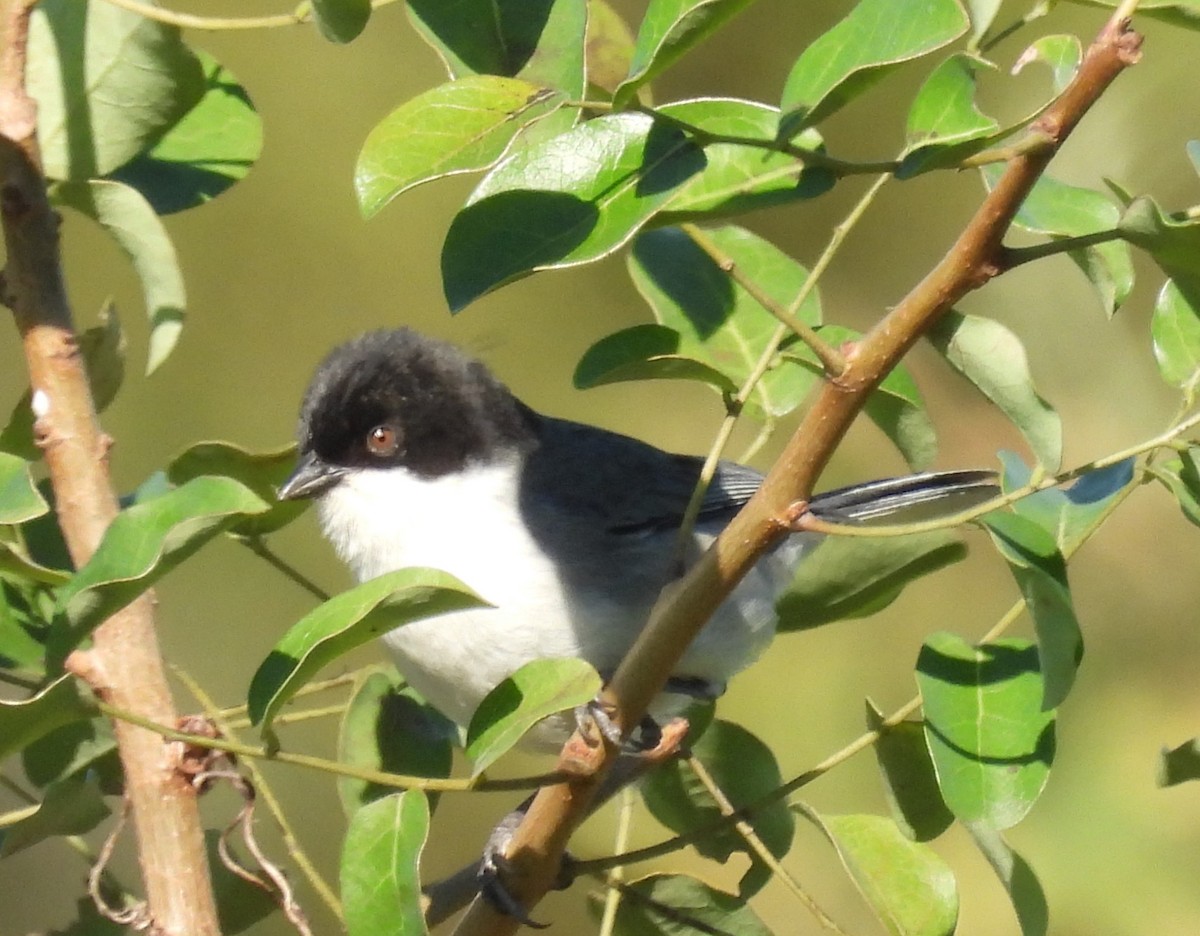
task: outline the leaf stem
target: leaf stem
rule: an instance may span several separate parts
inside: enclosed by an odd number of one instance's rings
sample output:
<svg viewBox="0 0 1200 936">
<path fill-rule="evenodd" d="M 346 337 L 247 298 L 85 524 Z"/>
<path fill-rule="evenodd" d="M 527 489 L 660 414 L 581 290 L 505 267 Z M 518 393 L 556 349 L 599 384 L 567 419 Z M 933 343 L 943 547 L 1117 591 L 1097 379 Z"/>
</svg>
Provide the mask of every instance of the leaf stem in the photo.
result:
<svg viewBox="0 0 1200 936">
<path fill-rule="evenodd" d="M 1041 244 L 1015 248 L 1005 248 L 1002 261 L 1005 270 L 1009 270 L 1026 263 L 1047 257 L 1121 239 L 1122 235 L 1118 227 L 1107 230 L 1069 237 L 1057 238 Z"/>
<path fill-rule="evenodd" d="M 308 0 L 297 5 L 291 12 L 252 17 L 210 17 L 164 9 L 140 0 L 105 0 L 110 4 L 158 22 L 174 26 L 209 31 L 224 31 L 266 29 L 301 25 L 313 20 L 312 5 Z M 374 10 L 398 1 L 397 0 L 372 0 L 371 5 Z"/>
<path fill-rule="evenodd" d="M 328 592 L 321 588 L 280 557 L 270 548 L 262 537 L 254 536 L 250 537 L 239 537 L 238 541 L 293 582 L 323 602 L 329 600 L 331 596 Z"/>
</svg>

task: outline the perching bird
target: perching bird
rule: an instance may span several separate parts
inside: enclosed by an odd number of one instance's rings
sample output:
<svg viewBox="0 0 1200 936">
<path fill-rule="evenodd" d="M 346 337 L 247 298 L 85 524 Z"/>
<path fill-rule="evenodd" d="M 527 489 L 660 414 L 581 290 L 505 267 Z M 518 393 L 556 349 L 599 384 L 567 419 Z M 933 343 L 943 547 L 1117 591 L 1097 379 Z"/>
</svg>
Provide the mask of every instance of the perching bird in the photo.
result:
<svg viewBox="0 0 1200 936">
<path fill-rule="evenodd" d="M 519 401 L 483 365 L 443 342 L 401 329 L 368 333 L 335 349 L 318 368 L 303 402 L 299 428 L 299 465 L 278 493 L 281 498 L 316 497 L 323 531 L 360 581 L 405 567 L 424 566 L 451 572 L 493 605 L 411 623 L 383 637 L 403 677 L 445 715 L 465 726 L 484 695 L 523 664 L 541 657 L 581 657 L 603 676 L 611 675 L 645 623 L 659 592 L 699 555 L 762 483 L 758 471 L 722 461 L 703 501 L 694 532 L 681 556 L 676 546 L 681 519 L 702 467 L 701 458 L 671 454 L 624 435 L 539 414 Z M 759 562 L 715 613 L 685 654 L 650 714 L 660 722 L 698 696 L 716 696 L 731 676 L 755 660 L 773 636 L 775 599 L 801 557 L 821 539 L 813 532 L 791 535 Z M 872 520 L 937 500 L 961 510 L 998 493 L 993 471 L 957 471 L 870 482 L 815 496 L 809 509 L 820 518 L 841 522 Z M 570 716 L 546 720 L 530 733 L 528 742 L 559 746 L 574 723 Z"/>
</svg>

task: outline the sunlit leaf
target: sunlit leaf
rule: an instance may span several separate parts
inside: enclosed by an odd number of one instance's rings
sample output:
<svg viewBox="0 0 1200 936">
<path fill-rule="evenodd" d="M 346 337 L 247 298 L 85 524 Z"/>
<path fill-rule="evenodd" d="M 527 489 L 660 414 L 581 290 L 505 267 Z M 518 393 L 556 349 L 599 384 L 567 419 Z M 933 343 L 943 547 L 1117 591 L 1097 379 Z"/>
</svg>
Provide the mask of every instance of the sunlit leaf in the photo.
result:
<svg viewBox="0 0 1200 936">
<path fill-rule="evenodd" d="M 951 366 L 973 384 L 1010 419 L 1028 442 L 1039 462 L 1049 471 L 1057 471 L 1061 464 L 1063 442 L 1062 421 L 1053 408 L 1037 393 L 1024 347 L 1019 338 L 1004 325 L 992 319 L 949 311 L 926 334 L 932 344 Z"/>
<path fill-rule="evenodd" d="M 372 7 L 371 0 L 312 0 L 313 17 L 319 31 L 324 38 L 336 43 L 348 43 L 361 34 L 370 17 Z"/>
<path fill-rule="evenodd" d="M 50 784 L 37 811 L 30 816 L 0 831 L 0 858 L 5 858 L 49 838 L 68 835 L 80 835 L 90 831 L 110 815 L 94 777 L 83 776 L 70 778 Z"/>
<path fill-rule="evenodd" d="M 140 280 L 150 328 L 149 346 L 146 373 L 152 373 L 171 352 L 179 336 L 187 306 L 186 290 L 175 249 L 165 228 L 152 207 L 137 190 L 118 182 L 103 180 L 61 183 L 53 191 L 54 202 L 78 211 L 98 222 L 129 258 Z"/>
<path fill-rule="evenodd" d="M 1156 299 L 1151 325 L 1154 351 L 1162 377 L 1167 383 L 1180 388 L 1189 394 L 1193 393 L 1200 377 L 1200 307 L 1189 300 L 1174 281 L 1168 280 L 1161 289 Z M 1200 301 L 1200 293 L 1195 296 Z"/>
<path fill-rule="evenodd" d="M 978 41 L 986 33 L 991 26 L 1002 4 L 1002 0 L 966 0 L 966 6 L 970 16 L 972 41 Z"/>
<path fill-rule="evenodd" d="M 969 26 L 967 17 L 957 0 L 860 0 L 848 16 L 810 45 L 795 63 L 786 81 L 781 104 L 782 113 L 778 136 L 789 139 L 806 127 L 815 125 L 878 82 L 898 65 L 941 48 L 965 33 Z"/>
<path fill-rule="evenodd" d="M 622 936 L 694 936 L 698 933 L 717 933 L 723 936 L 772 936 L 771 931 L 762 923 L 742 896 L 724 892 L 694 878 L 681 875 L 654 874 L 628 884 L 631 893 L 623 897 L 617 910 L 614 931 Z M 603 901 L 594 898 L 589 907 L 595 915 L 599 913 Z"/>
<path fill-rule="evenodd" d="M 0 524 L 19 524 L 46 513 L 49 507 L 35 486 L 30 471 L 31 465 L 27 460 L 0 450 Z"/>
<path fill-rule="evenodd" d="M 1181 510 L 1186 518 L 1195 525 L 1200 526 L 1200 449 L 1190 446 L 1180 457 L 1166 460 L 1159 464 L 1156 477 L 1168 487 L 1176 498 Z"/>
<path fill-rule="evenodd" d="M 21 749 L 59 727 L 74 721 L 90 719 L 98 713 L 95 704 L 89 692 L 73 677 L 64 676 L 28 699 L 17 701 L 0 700 L 0 760 Z"/>
<path fill-rule="evenodd" d="M 1077 72 L 1082 59 L 1082 46 L 1077 36 L 1067 34 L 1045 36 L 1038 39 L 1025 50 L 1013 66 L 1013 74 L 1019 73 L 1027 65 L 1038 62 L 1043 63 L 1051 69 L 1053 84 L 1056 93 L 1061 93 L 1074 77 Z"/>
<path fill-rule="evenodd" d="M 980 824 L 967 824 L 968 831 L 996 873 L 1008 894 L 1016 913 L 1022 936 L 1047 936 L 1049 911 L 1044 893 L 1032 869 L 1024 859 L 1011 848 L 999 832 Z"/>
<path fill-rule="evenodd" d="M 341 894 L 348 936 L 423 936 L 427 931 L 423 917 L 419 870 L 419 860 L 429 831 L 430 817 L 428 803 L 422 791 L 409 790 L 379 799 L 365 805 L 352 814 L 343 844 L 340 871 Z"/>
<path fill-rule="evenodd" d="M 974 648 L 956 635 L 942 632 L 928 637 L 918 657 L 917 674 L 925 717 L 925 733 L 945 802 L 959 820 L 1003 830 L 1017 823 L 1026 815 L 1046 784 L 1055 749 L 1054 714 L 1041 708 L 1044 695 L 1036 645 L 1024 640 L 1006 639 Z"/>
<path fill-rule="evenodd" d="M 543 719 L 577 707 L 593 700 L 603 684 L 592 665 L 580 659 L 566 658 L 544 658 L 526 663 L 490 691 L 473 714 L 466 735 L 466 754 L 471 759 L 475 776 L 480 774 L 518 742 L 536 724 Z"/>
<path fill-rule="evenodd" d="M 204 76 L 200 61 L 181 39 L 179 30 L 100 0 L 44 0 L 35 7 L 30 27 L 27 79 L 30 93 L 38 101 L 38 138 L 44 170 L 51 179 L 86 180 L 109 172 L 143 151 L 194 106 L 204 92 Z"/>
<path fill-rule="evenodd" d="M 901 157 L 902 163 L 896 174 L 898 178 L 904 179 L 932 169 L 955 165 L 964 158 L 984 149 L 994 140 L 999 126 L 998 122 L 979 111 L 975 102 L 975 76 L 978 68 L 995 66 L 967 53 L 956 53 L 943 62 L 925 81 L 909 109 L 906 132 L 907 145 Z"/>
<path fill-rule="evenodd" d="M 485 75 L 470 75 L 424 92 L 405 102 L 372 129 L 364 143 L 355 168 L 355 188 L 363 217 L 370 218 L 402 192 L 431 180 L 462 173 L 480 171 L 495 164 L 525 127 L 563 105 L 564 95 L 517 79 Z"/>
<path fill-rule="evenodd" d="M 614 105 L 623 106 L 630 101 L 638 89 L 675 62 L 747 6 L 753 0 L 650 0 L 638 31 L 628 76 L 614 92 Z"/>
<path fill-rule="evenodd" d="M 247 695 L 251 721 L 266 730 L 280 707 L 321 668 L 354 648 L 404 624 L 446 613 L 481 606 L 485 604 L 462 583 L 446 573 L 431 569 L 409 568 L 379 576 L 330 599 L 311 611 L 289 629 L 256 671 Z"/>
<path fill-rule="evenodd" d="M 873 746 L 884 784 L 884 790 L 897 826 L 908 838 L 922 842 L 934 839 L 947 830 L 955 819 L 943 801 L 932 760 L 925 740 L 923 724 L 917 721 L 903 721 L 885 730 Z M 867 729 L 878 730 L 883 724 L 883 715 L 869 700 L 866 704 Z"/>
</svg>

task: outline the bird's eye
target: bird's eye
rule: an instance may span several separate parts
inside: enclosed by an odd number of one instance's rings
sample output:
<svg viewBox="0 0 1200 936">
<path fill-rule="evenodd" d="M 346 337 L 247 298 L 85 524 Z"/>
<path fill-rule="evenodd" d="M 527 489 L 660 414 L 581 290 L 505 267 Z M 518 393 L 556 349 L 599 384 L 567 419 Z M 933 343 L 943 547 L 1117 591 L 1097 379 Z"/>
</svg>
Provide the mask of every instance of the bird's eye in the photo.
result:
<svg viewBox="0 0 1200 936">
<path fill-rule="evenodd" d="M 387 457 L 395 453 L 399 445 L 399 437 L 396 429 L 389 425 L 383 424 L 373 428 L 367 435 L 366 444 L 368 451 L 373 455 L 380 457 Z"/>
</svg>

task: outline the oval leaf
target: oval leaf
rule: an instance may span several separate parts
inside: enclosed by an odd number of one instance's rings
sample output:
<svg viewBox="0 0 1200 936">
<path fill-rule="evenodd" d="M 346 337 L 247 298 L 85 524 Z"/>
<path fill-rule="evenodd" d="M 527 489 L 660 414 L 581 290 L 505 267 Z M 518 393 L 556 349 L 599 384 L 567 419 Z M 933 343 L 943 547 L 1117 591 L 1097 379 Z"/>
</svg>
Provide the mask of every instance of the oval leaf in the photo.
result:
<svg viewBox="0 0 1200 936">
<path fill-rule="evenodd" d="M 467 732 L 465 750 L 473 765 L 473 774 L 478 775 L 514 746 L 535 724 L 543 719 L 590 702 L 600 690 L 603 682 L 592 666 L 583 660 L 568 658 L 536 659 L 524 665 L 490 691 L 473 714 Z"/>
<path fill-rule="evenodd" d="M 640 325 L 619 331 L 600 340 L 587 349 L 576 368 L 573 379 L 575 387 L 582 389 L 618 382 L 657 379 L 673 379 L 690 380 L 709 384 L 723 394 L 733 394 L 738 389 L 731 379 L 704 362 L 675 353 L 683 341 L 681 335 L 673 329 L 659 325 Z"/>
<path fill-rule="evenodd" d="M 261 724 L 264 732 L 281 706 L 322 667 L 353 649 L 395 628 L 414 621 L 486 604 L 457 579 L 444 572 L 430 569 L 410 568 L 382 575 L 334 597 L 315 608 L 289 629 L 254 674 L 248 693 L 249 715 L 253 724 Z"/>
<path fill-rule="evenodd" d="M 624 936 L 694 936 L 698 933 L 720 934 L 724 936 L 772 936 L 772 931 L 762 923 L 743 897 L 722 891 L 694 878 L 683 875 L 654 874 L 628 884 L 633 896 L 620 901 L 613 931 Z M 597 897 L 590 905 L 594 913 L 599 913 L 602 903 Z"/>
<path fill-rule="evenodd" d="M 1189 395 L 1193 394 L 1200 377 L 1200 313 L 1172 280 L 1167 280 L 1156 298 L 1151 325 L 1154 352 L 1161 375 L 1166 382 L 1185 391 Z"/>
<path fill-rule="evenodd" d="M 312 0 L 312 10 L 314 19 L 321 35 L 329 41 L 341 44 L 350 42 L 362 32 L 369 20 L 372 8 L 371 0 Z"/>
<path fill-rule="evenodd" d="M 979 111 L 975 104 L 976 72 L 981 67 L 995 68 L 986 61 L 968 53 L 956 53 L 938 66 L 921 87 L 909 110 L 906 131 L 907 145 L 901 157 L 901 165 L 896 172 L 897 178 L 906 179 L 929 170 L 951 166 L 991 145 L 999 129 L 998 122 Z"/>
<path fill-rule="evenodd" d="M 340 868 L 340 887 L 348 936 L 424 936 L 427 932 L 424 920 L 418 863 L 429 831 L 430 815 L 427 799 L 421 790 L 408 790 L 370 802 L 353 814 L 344 840 Z"/>
<path fill-rule="evenodd" d="M 897 826 L 908 838 L 921 842 L 930 841 L 945 832 L 954 821 L 954 817 L 943 801 L 928 748 L 925 742 L 923 723 L 914 721 L 903 721 L 883 731 L 873 747 L 884 782 L 884 790 Z M 867 728 L 877 731 L 883 724 L 883 715 L 869 700 L 866 704 Z"/>
<path fill-rule="evenodd" d="M 1026 640 L 1008 639 L 974 648 L 955 634 L 936 633 L 925 642 L 918 659 L 917 674 L 925 716 L 925 733 L 945 802 L 960 820 L 1002 830 L 1020 822 L 1036 800 L 1047 780 L 1055 746 L 1053 713 L 1042 709 L 1044 689 L 1038 666 L 1037 647 Z"/>
<path fill-rule="evenodd" d="M 1011 848 L 1000 833 L 987 827 L 972 824 L 967 827 L 972 837 L 997 875 L 1008 894 L 1016 913 L 1022 936 L 1045 936 L 1048 931 L 1048 905 L 1043 891 L 1032 869 L 1024 859 Z"/>
<path fill-rule="evenodd" d="M 16 702 L 0 700 L 0 760 L 19 751 L 63 725 L 76 721 L 90 719 L 98 713 L 91 695 L 73 676 L 63 676 L 30 698 Z"/>
<path fill-rule="evenodd" d="M 104 802 L 96 778 L 88 775 L 66 779 L 50 784 L 36 812 L 3 830 L 0 840 L 0 858 L 5 858 L 48 838 L 59 836 L 80 835 L 90 831 L 111 814 Z"/>
</svg>

